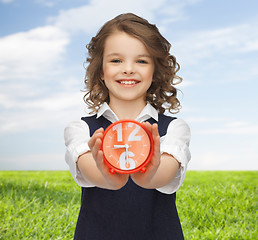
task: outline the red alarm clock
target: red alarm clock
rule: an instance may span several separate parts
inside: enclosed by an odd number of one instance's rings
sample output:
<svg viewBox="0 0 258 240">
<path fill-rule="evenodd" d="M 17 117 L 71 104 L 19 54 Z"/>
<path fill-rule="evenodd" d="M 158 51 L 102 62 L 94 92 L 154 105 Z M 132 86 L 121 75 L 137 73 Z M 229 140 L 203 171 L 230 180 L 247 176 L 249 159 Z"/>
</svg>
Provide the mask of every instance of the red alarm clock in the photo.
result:
<svg viewBox="0 0 258 240">
<path fill-rule="evenodd" d="M 143 124 L 133 120 L 119 120 L 112 124 L 105 130 L 102 143 L 102 148 L 104 156 L 104 162 L 109 166 L 111 174 L 117 172 L 127 174 L 133 173 L 139 171 L 146 172 L 146 166 L 150 160 L 153 154 L 154 148 L 154 142 L 151 134 L 149 130 L 145 128 Z"/>
</svg>

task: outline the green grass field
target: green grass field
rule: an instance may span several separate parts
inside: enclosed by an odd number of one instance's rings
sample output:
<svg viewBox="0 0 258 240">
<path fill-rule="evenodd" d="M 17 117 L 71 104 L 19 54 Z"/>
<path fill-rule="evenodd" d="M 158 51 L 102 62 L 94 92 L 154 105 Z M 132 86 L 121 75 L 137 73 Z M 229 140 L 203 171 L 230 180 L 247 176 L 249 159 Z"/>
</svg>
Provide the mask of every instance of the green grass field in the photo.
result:
<svg viewBox="0 0 258 240">
<path fill-rule="evenodd" d="M 253 240 L 258 239 L 257 222 L 257 200 L 258 172 L 256 171 L 189 171 L 183 185 L 177 193 L 177 205 L 185 237 L 186 240 L 191 239 L 230 239 L 234 240 L 247 239 Z M 80 205 L 80 189 L 73 180 L 68 171 L 41 171 L 37 172 L 31 171 L 0 171 L 1 195 L 0 203 L 1 205 L 0 239 L 16 240 L 19 239 L 42 239 L 46 240 L 51 239 L 72 239 Z"/>
</svg>

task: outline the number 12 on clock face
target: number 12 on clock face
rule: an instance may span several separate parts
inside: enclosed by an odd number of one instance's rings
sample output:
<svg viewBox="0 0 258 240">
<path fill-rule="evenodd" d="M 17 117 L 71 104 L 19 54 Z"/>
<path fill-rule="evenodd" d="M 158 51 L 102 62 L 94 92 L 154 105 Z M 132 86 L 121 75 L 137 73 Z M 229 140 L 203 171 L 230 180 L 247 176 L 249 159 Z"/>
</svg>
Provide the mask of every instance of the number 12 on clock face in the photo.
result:
<svg viewBox="0 0 258 240">
<path fill-rule="evenodd" d="M 140 123 L 136 121 L 132 120 L 121 120 L 112 124 L 105 130 L 103 139 L 102 148 L 103 150 L 105 163 L 110 167 L 110 172 L 127 173 L 125 174 L 136 172 L 140 170 L 143 172 L 147 169 L 145 167 L 150 160 L 153 153 L 153 141 L 151 133 Z"/>
<path fill-rule="evenodd" d="M 143 136 L 136 136 L 139 131 L 140 131 L 141 127 L 138 125 L 134 123 L 130 122 L 128 122 L 127 125 L 125 123 L 124 129 L 124 133 L 129 132 L 127 133 L 130 133 L 128 137 L 128 141 L 141 141 L 141 137 Z M 117 131 L 117 140 L 118 142 L 122 142 L 123 140 L 123 124 L 121 123 L 114 125 L 113 127 L 113 131 Z M 130 131 L 130 130 L 128 131 L 128 128 L 132 128 L 134 130 Z"/>
</svg>

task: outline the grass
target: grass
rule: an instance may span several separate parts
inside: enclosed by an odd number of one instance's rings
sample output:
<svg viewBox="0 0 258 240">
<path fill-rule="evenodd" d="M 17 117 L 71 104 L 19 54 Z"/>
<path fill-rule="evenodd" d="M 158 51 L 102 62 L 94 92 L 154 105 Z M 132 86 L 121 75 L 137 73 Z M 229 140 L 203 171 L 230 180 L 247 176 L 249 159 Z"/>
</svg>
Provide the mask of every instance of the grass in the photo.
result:
<svg viewBox="0 0 258 240">
<path fill-rule="evenodd" d="M 36 239 L 72 239 L 73 233 L 77 218 L 80 200 L 80 189 L 73 181 L 70 176 L 70 173 L 65 171 L 55 172 L 48 171 L 36 172 L 0 172 L 1 184 L 1 211 L 0 215 L 1 219 L 0 228 L 0 239 Z"/>
<path fill-rule="evenodd" d="M 186 240 L 189 239 L 229 239 L 236 240 L 257 239 L 258 234 L 257 227 L 257 195 L 258 171 L 189 171 L 183 184 L 177 194 L 177 202 L 178 210 Z M 0 187 L 1 197 L 0 202 L 1 206 L 0 213 L 0 239 L 6 239 L 10 240 L 15 239 L 72 239 L 78 215 L 80 204 L 80 188 L 76 185 L 71 177 L 69 172 L 65 171 L 0 171 Z"/>
<path fill-rule="evenodd" d="M 187 177 L 177 195 L 177 201 L 178 209 L 186 239 L 221 239 L 244 240 L 248 239 L 253 240 L 258 239 L 257 222 L 257 195 L 258 171 L 243 172 L 239 171 L 234 172 L 224 171 L 206 171 L 204 172 L 192 171 L 187 174 Z"/>
</svg>

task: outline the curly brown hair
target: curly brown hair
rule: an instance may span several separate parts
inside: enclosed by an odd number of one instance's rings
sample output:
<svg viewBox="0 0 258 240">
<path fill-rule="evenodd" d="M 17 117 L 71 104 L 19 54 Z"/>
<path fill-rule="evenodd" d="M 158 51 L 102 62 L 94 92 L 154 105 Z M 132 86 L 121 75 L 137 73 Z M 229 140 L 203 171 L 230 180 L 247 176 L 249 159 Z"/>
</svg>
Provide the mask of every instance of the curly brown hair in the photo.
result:
<svg viewBox="0 0 258 240">
<path fill-rule="evenodd" d="M 177 90 L 174 86 L 182 81 L 182 78 L 176 75 L 180 68 L 174 56 L 169 53 L 171 45 L 160 33 L 156 25 L 150 23 L 146 20 L 132 13 L 128 13 L 119 15 L 113 19 L 104 24 L 95 37 L 92 38 L 90 42 L 86 47 L 88 50 L 89 56 L 86 61 L 90 64 L 87 67 L 85 79 L 86 91 L 84 98 L 85 103 L 87 104 L 92 113 L 97 112 L 101 105 L 105 102 L 109 103 L 109 97 L 108 90 L 101 78 L 103 74 L 102 63 L 103 65 L 103 56 L 105 40 L 109 36 L 116 31 L 122 31 L 136 38 L 142 42 L 154 60 L 154 68 L 153 81 L 146 95 L 146 102 L 150 103 L 159 113 L 163 114 L 167 110 L 172 113 L 177 113 L 181 107 L 180 103 L 177 97 Z"/>
</svg>

